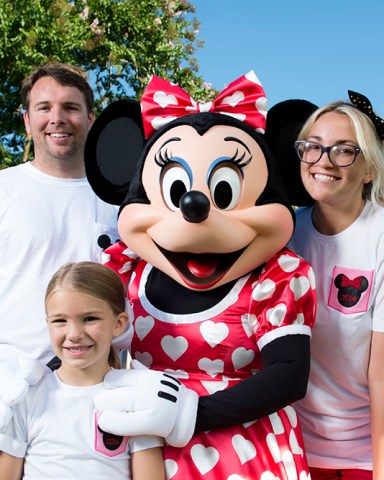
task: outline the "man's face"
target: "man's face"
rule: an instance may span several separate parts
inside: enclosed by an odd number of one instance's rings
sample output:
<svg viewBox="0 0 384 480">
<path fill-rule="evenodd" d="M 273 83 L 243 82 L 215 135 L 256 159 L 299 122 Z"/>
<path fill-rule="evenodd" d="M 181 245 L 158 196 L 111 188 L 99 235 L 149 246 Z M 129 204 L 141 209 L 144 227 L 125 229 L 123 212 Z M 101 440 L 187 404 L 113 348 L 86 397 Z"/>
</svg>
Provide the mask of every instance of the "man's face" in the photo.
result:
<svg viewBox="0 0 384 480">
<path fill-rule="evenodd" d="M 65 162 L 75 165 L 83 162 L 83 153 L 86 136 L 94 118 L 94 113 L 88 113 L 83 93 L 75 87 L 62 85 L 51 77 L 43 77 L 36 82 L 30 92 L 30 103 L 28 112 L 24 112 L 24 120 L 27 133 L 33 135 L 35 162 L 50 162 L 55 161 L 60 163 Z"/>
</svg>

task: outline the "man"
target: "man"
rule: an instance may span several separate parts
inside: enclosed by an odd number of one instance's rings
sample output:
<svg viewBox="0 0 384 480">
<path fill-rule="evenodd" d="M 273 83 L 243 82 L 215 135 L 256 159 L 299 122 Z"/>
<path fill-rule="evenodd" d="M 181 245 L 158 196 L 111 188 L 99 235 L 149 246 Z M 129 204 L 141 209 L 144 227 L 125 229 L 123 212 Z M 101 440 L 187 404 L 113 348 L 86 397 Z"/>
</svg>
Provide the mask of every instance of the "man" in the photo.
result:
<svg viewBox="0 0 384 480">
<path fill-rule="evenodd" d="M 87 133 L 94 119 L 92 90 L 82 70 L 77 68 L 56 63 L 51 63 L 40 67 L 24 80 L 22 87 L 22 98 L 26 131 L 33 137 L 34 157 L 32 161 L 0 171 L 0 361 L 4 359 L 27 357 L 47 362 L 53 357 L 45 324 L 44 293 L 50 277 L 63 263 L 86 260 L 100 261 L 101 249 L 98 245 L 98 238 L 104 234 L 109 236 L 112 242 L 117 239 L 117 208 L 103 202 L 94 194 L 85 177 L 83 151 Z"/>
</svg>

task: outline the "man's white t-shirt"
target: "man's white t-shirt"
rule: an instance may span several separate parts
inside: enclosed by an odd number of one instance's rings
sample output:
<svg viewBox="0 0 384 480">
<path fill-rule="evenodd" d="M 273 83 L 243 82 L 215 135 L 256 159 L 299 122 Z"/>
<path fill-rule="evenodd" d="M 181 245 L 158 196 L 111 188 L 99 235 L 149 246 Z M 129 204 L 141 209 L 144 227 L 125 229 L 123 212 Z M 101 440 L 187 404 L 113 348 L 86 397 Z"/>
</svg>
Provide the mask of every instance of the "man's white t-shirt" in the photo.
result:
<svg viewBox="0 0 384 480">
<path fill-rule="evenodd" d="M 0 360 L 12 357 L 28 357 L 48 362 L 53 355 L 50 345 L 45 319 L 44 300 L 45 291 L 50 278 L 64 263 L 87 260 L 100 262 L 102 249 L 98 244 L 98 238 L 105 233 L 113 243 L 118 239 L 117 224 L 117 207 L 105 203 L 94 194 L 86 178 L 78 179 L 63 179 L 50 176 L 37 169 L 30 163 L 26 163 L 0 171 Z"/>
</svg>

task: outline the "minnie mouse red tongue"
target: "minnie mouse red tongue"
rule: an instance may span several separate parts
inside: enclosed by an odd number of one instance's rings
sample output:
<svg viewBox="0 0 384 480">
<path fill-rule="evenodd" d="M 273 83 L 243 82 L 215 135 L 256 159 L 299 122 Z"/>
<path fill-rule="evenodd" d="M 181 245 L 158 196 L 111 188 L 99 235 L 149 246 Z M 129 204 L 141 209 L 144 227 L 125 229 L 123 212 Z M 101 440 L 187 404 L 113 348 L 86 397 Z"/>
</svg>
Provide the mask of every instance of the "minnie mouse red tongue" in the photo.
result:
<svg viewBox="0 0 384 480">
<path fill-rule="evenodd" d="M 97 119 L 89 134 L 85 152 L 87 175 L 97 194 L 105 200 L 120 203 L 119 230 L 122 241 L 105 250 L 107 265 L 117 270 L 127 284 L 132 324 L 131 355 L 151 369 L 151 386 L 143 396 L 138 384 L 129 389 L 129 371 L 107 379 L 110 396 L 103 404 L 107 410 L 117 404 L 120 410 L 106 429 L 111 412 L 102 413 L 103 430 L 111 431 L 118 424 L 120 434 L 145 434 L 166 435 L 168 444 L 163 449 L 166 465 L 172 465 L 172 480 L 188 478 L 210 480 L 233 477 L 261 478 L 264 474 L 282 478 L 309 476 L 297 416 L 289 404 L 304 395 L 309 371 L 309 340 L 316 310 L 315 288 L 312 269 L 306 262 L 284 247 L 292 235 L 294 224 L 292 209 L 286 197 L 277 166 L 264 137 L 266 110 L 265 92 L 253 71 L 230 84 L 213 102 L 199 105 L 176 84 L 153 77 L 143 96 L 141 110 L 134 101 L 125 101 L 108 107 Z M 165 395 L 154 395 L 151 409 L 152 392 L 157 391 L 156 370 L 165 370 L 178 378 L 186 391 L 195 391 L 200 398 L 197 405 L 183 409 L 181 395 L 175 395 L 173 415 Z M 144 404 L 151 417 L 150 427 L 142 422 Z M 135 380 L 142 373 L 144 386 L 147 372 L 135 372 Z M 187 444 L 183 449 L 169 446 Z M 128 414 L 121 413 L 125 403 Z M 161 402 L 167 402 L 167 408 L 161 408 Z"/>
</svg>

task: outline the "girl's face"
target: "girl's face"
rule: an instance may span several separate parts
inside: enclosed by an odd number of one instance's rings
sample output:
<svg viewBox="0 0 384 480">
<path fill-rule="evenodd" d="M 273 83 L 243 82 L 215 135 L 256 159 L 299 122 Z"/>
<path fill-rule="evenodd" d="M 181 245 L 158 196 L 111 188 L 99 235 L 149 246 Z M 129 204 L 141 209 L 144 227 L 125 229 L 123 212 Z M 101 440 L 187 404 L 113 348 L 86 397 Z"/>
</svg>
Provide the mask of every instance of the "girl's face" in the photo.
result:
<svg viewBox="0 0 384 480">
<path fill-rule="evenodd" d="M 301 163 L 301 174 L 304 186 L 313 199 L 320 203 L 322 202 L 332 204 L 335 208 L 342 207 L 347 207 L 355 202 L 361 202 L 363 193 L 364 184 L 369 183 L 372 179 L 372 175 L 368 175 L 366 161 L 360 152 L 353 164 L 347 167 L 339 167 L 332 164 L 326 152 L 316 164 L 309 164 Z M 337 112 L 328 112 L 320 117 L 315 123 L 310 131 L 306 140 L 314 141 L 324 146 L 330 146 L 342 143 L 352 144 L 358 146 L 356 136 L 350 120 L 347 115 Z"/>
<path fill-rule="evenodd" d="M 50 294 L 46 301 L 47 322 L 52 346 L 56 355 L 61 359 L 62 365 L 57 373 L 64 382 L 73 385 L 92 385 L 101 383 L 105 375 L 110 369 L 108 360 L 112 339 L 124 332 L 128 319 L 126 312 L 115 314 L 108 303 L 96 297 L 82 293 L 67 287 L 63 287 Z"/>
</svg>

